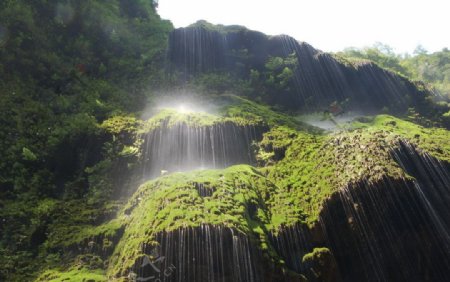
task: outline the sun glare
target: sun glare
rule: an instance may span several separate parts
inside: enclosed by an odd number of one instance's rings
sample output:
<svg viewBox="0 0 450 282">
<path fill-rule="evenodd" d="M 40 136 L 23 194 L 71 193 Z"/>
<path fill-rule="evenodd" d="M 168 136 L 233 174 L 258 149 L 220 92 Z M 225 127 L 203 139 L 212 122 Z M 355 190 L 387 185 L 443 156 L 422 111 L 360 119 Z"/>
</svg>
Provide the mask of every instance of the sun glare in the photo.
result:
<svg viewBox="0 0 450 282">
<path fill-rule="evenodd" d="M 176 110 L 180 113 L 186 114 L 195 112 L 194 110 L 187 105 L 185 104 L 181 104 L 176 107 Z"/>
</svg>

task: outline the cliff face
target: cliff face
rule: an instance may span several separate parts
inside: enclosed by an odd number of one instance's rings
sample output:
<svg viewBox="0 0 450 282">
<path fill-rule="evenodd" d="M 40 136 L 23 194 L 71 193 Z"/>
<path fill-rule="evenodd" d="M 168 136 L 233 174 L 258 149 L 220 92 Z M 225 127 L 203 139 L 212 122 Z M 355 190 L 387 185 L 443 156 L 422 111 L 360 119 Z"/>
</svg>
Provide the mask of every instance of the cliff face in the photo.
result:
<svg viewBox="0 0 450 282">
<path fill-rule="evenodd" d="M 104 280 L 130 281 L 150 278 L 165 281 L 390 281 L 445 281 L 445 273 L 450 265 L 449 255 L 450 239 L 448 232 L 449 146 L 448 130 L 428 129 L 388 116 L 381 116 L 352 124 L 352 130 L 326 134 L 309 130 L 288 116 L 273 112 L 266 107 L 235 97 L 225 97 L 229 102 L 221 111 L 221 115 L 182 113 L 164 110 L 140 126 L 142 161 L 140 165 L 158 166 L 150 158 L 159 158 L 154 151 L 145 152 L 151 142 L 170 144 L 171 134 L 163 134 L 158 138 L 149 138 L 154 131 L 179 128 L 180 145 L 190 140 L 184 132 L 228 124 L 233 132 L 243 138 L 247 134 L 238 128 L 259 128 L 254 136 L 241 144 L 254 143 L 249 151 L 247 145 L 242 147 L 255 166 L 239 165 L 218 169 L 197 170 L 186 172 L 171 172 L 143 184 L 119 211 L 115 219 L 97 226 L 90 233 L 74 238 L 67 234 L 70 243 L 53 243 L 53 248 L 65 250 L 64 260 L 69 266 L 42 273 L 38 281 L 45 281 L 51 277 L 58 281 L 67 275 L 103 275 Z M 239 106 L 253 113 L 253 118 L 244 120 L 238 115 L 243 112 L 235 110 Z M 172 146 L 180 159 L 189 156 L 182 146 Z M 233 164 L 235 154 L 225 154 L 223 160 Z M 237 144 L 235 139 L 223 138 L 222 142 Z M 210 161 L 213 155 L 205 155 Z M 99 260 L 106 263 L 100 267 Z"/>
<path fill-rule="evenodd" d="M 303 42 L 299 42 L 288 36 L 269 36 L 237 26 L 213 26 L 204 22 L 200 22 L 190 27 L 177 29 L 170 34 L 168 58 L 172 65 L 172 69 L 183 73 L 186 79 L 193 75 L 212 72 L 221 72 L 230 73 L 239 77 L 251 80 L 253 84 L 265 85 L 268 93 L 267 101 L 293 109 L 310 106 L 326 108 L 331 103 L 345 101 L 346 105 L 362 109 L 379 110 L 385 106 L 393 110 L 406 110 L 408 106 L 416 105 L 422 101 L 427 92 L 418 90 L 410 80 L 385 70 L 370 62 L 350 62 L 320 51 Z M 274 65 L 269 62 L 287 58 L 293 59 L 291 61 Z M 256 72 L 259 76 L 255 77 Z"/>
<path fill-rule="evenodd" d="M 27 1 L 0 3 L 0 20 L 10 34 L 0 51 L 6 58 L 0 64 L 0 72 L 7 78 L 0 88 L 0 148 L 3 153 L 0 165 L 0 280 L 11 281 L 388 281 L 446 281 L 450 262 L 449 210 L 450 164 L 450 132 L 442 128 L 421 126 L 410 121 L 422 118 L 413 111 L 407 121 L 387 115 L 364 116 L 342 124 L 335 117 L 349 110 L 389 111 L 401 115 L 409 106 L 429 110 L 430 93 L 424 88 L 368 62 L 351 62 L 323 52 L 287 36 L 269 36 L 237 26 L 213 26 L 203 22 L 171 32 L 171 24 L 160 20 L 155 11 L 156 1 L 63 1 L 54 7 L 47 0 Z M 193 89 L 197 92 L 198 105 L 213 104 L 208 110 L 189 111 L 174 105 L 186 98 L 175 100 L 173 107 L 161 109 L 156 101 L 172 91 L 184 94 Z M 302 118 L 292 113 L 318 111 L 317 120 L 327 120 L 333 124 L 333 131 L 326 131 L 302 122 Z M 147 97 L 151 100 L 153 117 L 138 111 Z M 66 41 L 67 49 L 59 47 Z"/>
<path fill-rule="evenodd" d="M 197 172 L 167 176 L 141 187 L 125 210 L 130 217 L 124 236 L 116 249 L 117 259 L 112 261 L 111 274 L 122 276 L 131 272 L 140 275 L 155 275 L 165 281 L 189 280 L 194 281 L 297 281 L 301 279 L 315 281 L 361 281 L 406 280 L 445 281 L 445 271 L 450 265 L 448 254 L 450 239 L 448 232 L 448 191 L 449 183 L 448 153 L 441 154 L 448 145 L 448 140 L 443 143 L 431 143 L 426 134 L 432 134 L 437 142 L 449 134 L 444 130 L 433 132 L 387 116 L 378 118 L 366 128 L 327 137 L 291 130 L 291 139 L 283 149 L 286 133 L 275 134 L 276 127 L 263 135 L 271 140 L 271 145 L 263 138 L 261 150 L 285 150 L 284 156 L 262 174 L 257 170 L 247 166 L 237 166 L 222 170 Z M 144 256 L 154 256 L 154 249 L 165 256 L 165 261 L 158 265 L 162 269 L 173 269 L 167 277 L 143 266 Z M 425 137 L 418 137 L 413 128 L 419 130 Z"/>
</svg>

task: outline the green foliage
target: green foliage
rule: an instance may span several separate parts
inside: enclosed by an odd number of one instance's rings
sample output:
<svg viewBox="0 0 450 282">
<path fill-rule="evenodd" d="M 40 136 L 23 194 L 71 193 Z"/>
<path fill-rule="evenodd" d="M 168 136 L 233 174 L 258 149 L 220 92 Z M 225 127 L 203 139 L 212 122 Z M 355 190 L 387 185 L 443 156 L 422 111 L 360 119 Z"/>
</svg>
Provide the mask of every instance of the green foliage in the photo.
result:
<svg viewBox="0 0 450 282">
<path fill-rule="evenodd" d="M 122 134 L 131 134 L 136 133 L 141 123 L 141 121 L 137 120 L 135 117 L 131 116 L 122 116 L 116 115 L 104 121 L 101 126 L 104 129 L 109 133 L 118 136 Z"/>
<path fill-rule="evenodd" d="M 128 164 L 136 160 L 135 136 L 139 122 L 127 113 L 140 110 L 149 95 L 148 87 L 157 88 L 163 81 L 163 69 L 168 35 L 172 28 L 171 22 L 164 21 L 156 14 L 154 1 L 130 0 L 72 1 L 20 0 L 0 2 L 0 123 L 0 149 L 2 156 L 0 163 L 0 264 L 0 281 L 28 281 L 43 264 L 51 265 L 60 260 L 58 253 L 68 244 L 83 241 L 86 237 L 109 234 L 105 229 L 117 230 L 118 225 L 95 228 L 102 220 L 97 219 L 111 209 L 103 210 L 105 201 L 117 196 L 117 187 L 123 187 L 128 180 Z M 79 269 L 64 274 L 60 280 L 76 275 L 88 279 Z M 79 205 L 79 210 L 72 207 L 72 201 Z"/>
<path fill-rule="evenodd" d="M 0 6 L 0 144 L 2 155 L 0 165 L 0 281 L 29 281 L 41 273 L 37 281 L 106 281 L 106 262 L 110 262 L 108 274 L 123 275 L 142 253 L 142 244 L 153 243 L 156 233 L 205 224 L 226 226 L 247 235 L 273 261 L 279 261 L 267 238 L 284 226 L 316 223 L 323 204 L 338 190 L 361 181 L 375 182 L 385 177 L 404 180 L 409 177 L 393 160 L 390 153 L 404 139 L 419 149 L 443 161 L 450 162 L 450 135 L 444 129 L 428 128 L 388 116 L 380 116 L 353 124 L 351 130 L 328 135 L 270 107 L 236 96 L 218 94 L 231 93 L 262 99 L 269 93 L 283 95 L 292 90 L 298 66 L 296 53 L 283 57 L 269 57 L 261 69 L 235 68 L 244 71 L 242 76 L 218 72 L 204 73 L 191 80 L 191 88 L 215 99 L 219 104 L 218 113 L 181 113 L 171 109 L 162 110 L 146 122 L 135 117 L 156 89 L 171 83 L 164 73 L 164 63 L 171 24 L 160 19 L 155 11 L 156 1 L 137 0 L 61 1 L 1 1 Z M 169 126 L 179 123 L 200 127 L 231 123 L 241 126 L 257 126 L 267 131 L 257 146 L 260 169 L 241 164 L 221 170 L 195 171 L 164 176 L 142 185 L 125 206 L 112 200 L 134 183 L 131 175 L 141 159 L 142 135 L 164 124 Z M 422 51 L 413 57 L 398 57 L 385 47 L 374 50 L 350 50 L 346 56 L 373 61 L 396 72 L 432 83 L 444 94 L 448 89 L 448 50 L 429 55 Z M 447 102 L 436 103 L 425 98 L 424 108 L 435 110 L 441 120 L 450 124 L 450 112 Z M 195 24 L 220 33 L 247 31 L 242 27 L 213 26 L 205 22 Z M 252 55 L 247 48 L 231 50 L 230 58 L 237 62 L 250 60 Z M 425 118 L 414 110 L 410 112 L 411 120 L 432 126 L 431 117 Z M 304 258 L 306 262 L 320 258 L 327 250 L 316 249 Z M 201 183 L 213 196 L 201 197 L 197 188 Z"/>
<path fill-rule="evenodd" d="M 0 200 L 1 208 L 0 213 L 2 231 L 0 239 L 0 262 L 2 266 L 0 270 L 0 277 L 9 281 L 32 281 L 37 271 L 44 267 L 63 265 L 71 252 L 63 253 L 71 248 L 76 249 L 84 243 L 97 238 L 116 238 L 121 226 L 116 220 L 102 224 L 104 219 L 114 215 L 118 207 L 118 203 L 109 203 L 90 205 L 81 200 L 69 201 L 62 201 L 49 198 L 41 199 L 28 199 Z"/>
<path fill-rule="evenodd" d="M 203 28 L 207 30 L 214 31 L 224 34 L 228 33 L 243 32 L 247 31 L 246 27 L 237 25 L 226 26 L 222 25 L 215 25 L 208 22 L 204 20 L 199 20 L 195 23 L 188 26 L 191 28 Z"/>
<path fill-rule="evenodd" d="M 27 148 L 25 146 L 22 151 L 22 155 L 25 160 L 28 161 L 33 161 L 37 160 L 37 158 L 35 154 Z"/>
<path fill-rule="evenodd" d="M 102 121 L 117 114 L 137 110 L 142 107 L 147 95 L 148 85 L 157 86 L 157 81 L 162 81 L 161 70 L 163 66 L 168 34 L 172 27 L 169 22 L 161 20 L 155 11 L 155 4 L 151 1 L 119 1 L 66 1 L 55 3 L 44 1 L 3 1 L 0 11 L 1 49 L 0 75 L 3 79 L 0 83 L 0 149 L 3 153 L 0 165 L 0 193 L 4 192 L 6 187 L 14 187 L 18 190 L 42 193 L 44 188 L 31 189 L 30 184 L 46 171 L 52 171 L 48 181 L 55 181 L 54 185 L 45 185 L 47 195 L 64 194 L 63 190 L 71 186 L 61 182 L 82 184 L 86 179 L 85 168 L 99 161 L 104 131 L 114 136 L 114 124 L 107 124 L 119 121 L 119 117 L 100 127 Z M 129 120 L 124 126 L 130 126 L 133 121 Z M 127 149 L 125 156 L 132 152 Z"/>
<path fill-rule="evenodd" d="M 384 68 L 388 69 L 402 75 L 410 78 L 428 83 L 443 95 L 450 99 L 450 51 L 446 47 L 441 51 L 430 54 L 422 47 L 418 46 L 417 50 L 413 56 L 407 54 L 403 55 L 395 54 L 388 45 L 379 44 L 372 47 L 360 49 L 350 48 L 336 54 L 352 60 L 359 59 L 372 61 Z"/>
<path fill-rule="evenodd" d="M 298 66 L 298 62 L 296 53 L 295 52 L 284 58 L 278 57 L 269 57 L 265 65 L 266 70 L 264 74 L 265 78 L 265 84 L 270 87 L 280 91 L 280 90 L 289 91 L 293 84 L 293 79 Z"/>
<path fill-rule="evenodd" d="M 364 60 L 368 60 L 376 63 L 382 67 L 411 78 L 412 72 L 411 74 L 410 70 L 401 65 L 401 56 L 395 54 L 389 46 L 381 44 L 378 44 L 373 47 L 365 48 L 361 49 L 351 48 L 346 49 L 342 52 L 337 53 L 338 55 L 346 58 Z"/>
</svg>

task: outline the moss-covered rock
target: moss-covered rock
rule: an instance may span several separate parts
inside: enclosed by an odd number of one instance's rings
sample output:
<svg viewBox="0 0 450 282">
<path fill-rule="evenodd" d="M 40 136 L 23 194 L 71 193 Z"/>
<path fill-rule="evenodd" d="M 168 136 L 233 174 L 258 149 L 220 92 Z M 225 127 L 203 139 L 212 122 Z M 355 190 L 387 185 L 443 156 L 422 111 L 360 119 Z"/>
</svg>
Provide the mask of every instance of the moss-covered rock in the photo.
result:
<svg viewBox="0 0 450 282">
<path fill-rule="evenodd" d="M 159 178 L 143 185 L 127 204 L 121 217 L 126 223 L 125 233 L 112 258 L 112 267 L 109 272 L 114 275 L 124 275 L 143 254 L 141 250 L 144 244 L 154 244 L 154 236 L 160 232 L 169 232 L 180 228 L 197 227 L 204 225 L 224 226 L 251 236 L 253 232 L 258 233 L 264 238 L 264 226 L 269 220 L 265 206 L 266 199 L 273 191 L 274 187 L 256 170 L 250 166 L 240 165 L 221 170 L 196 171 L 188 173 L 177 173 Z M 212 191 L 205 195 L 199 189 Z"/>
<path fill-rule="evenodd" d="M 74 269 L 70 269 L 66 271 L 56 269 L 48 270 L 41 274 L 35 281 L 38 282 L 61 282 L 65 281 L 84 282 L 104 282 L 109 281 L 105 275 L 105 271 L 102 269 L 94 269 L 92 270 L 84 268 L 79 269 L 75 268 Z"/>
<path fill-rule="evenodd" d="M 336 193 L 360 182 L 375 183 L 387 177 L 391 179 L 410 179 L 392 156 L 392 152 L 399 146 L 399 142 L 416 142 L 418 148 L 426 148 L 426 152 L 443 160 L 448 156 L 448 150 L 444 153 L 427 138 L 422 141 L 412 129 L 425 134 L 436 134 L 443 147 L 448 146 L 445 130 L 425 129 L 413 124 L 387 116 L 380 116 L 364 124 L 360 123 L 355 124 L 355 129 L 327 135 L 307 133 L 284 127 L 274 127 L 266 133 L 260 144 L 261 152 L 271 153 L 277 150 L 285 151 L 284 155 L 272 160 L 261 172 L 248 166 L 236 166 L 223 170 L 212 170 L 173 174 L 159 178 L 142 186 L 125 207 L 122 217 L 126 224 L 125 233 L 114 254 L 112 267 L 109 272 L 112 275 L 125 275 L 128 271 L 142 255 L 142 246 L 146 244 L 157 244 L 154 240 L 155 234 L 204 225 L 225 226 L 247 234 L 255 239 L 254 243 L 269 254 L 273 261 L 280 261 L 267 239 L 269 231 L 277 233 L 280 228 L 305 223 L 312 227 L 316 224 L 324 203 Z"/>
<path fill-rule="evenodd" d="M 449 132 L 442 129 L 424 128 L 409 122 L 386 115 L 362 119 L 343 131 L 327 134 L 320 131 L 302 130 L 302 126 L 286 116 L 249 102 L 247 106 L 252 107 L 254 117 L 244 117 L 248 124 L 266 124 L 269 128 L 258 143 L 260 167 L 239 165 L 217 170 L 202 170 L 165 175 L 143 184 L 126 203 L 114 220 L 95 224 L 82 221 L 76 225 L 53 223 L 46 245 L 51 249 L 76 247 L 83 253 L 97 253 L 110 261 L 105 275 L 110 279 L 123 279 L 132 273 L 145 257 L 150 255 L 149 250 L 162 244 L 162 238 L 180 240 L 184 231 L 202 234 L 206 228 L 229 230 L 226 234 L 237 234 L 254 250 L 258 250 L 265 264 L 276 270 L 277 275 L 285 275 L 294 269 L 308 277 L 320 276 L 327 281 L 338 275 L 333 257 L 328 249 L 320 249 L 326 242 L 318 223 L 325 206 L 339 198 L 340 192 L 357 187 L 361 184 L 377 187 L 384 181 L 412 183 L 413 177 L 406 172 L 395 157 L 395 152 L 405 143 L 419 150 L 420 154 L 426 154 L 444 162 L 449 161 Z M 179 123 L 185 123 L 191 126 L 210 126 L 224 122 L 236 122 L 236 118 L 244 118 L 232 103 L 223 107 L 222 115 L 179 113 L 173 110 L 164 110 L 148 121 L 140 130 L 144 132 L 163 126 L 174 126 Z M 299 254 L 307 254 L 298 266 L 293 267 L 293 260 L 299 260 L 294 253 L 287 261 L 286 241 L 292 232 L 306 234 L 311 243 L 297 247 Z M 83 268 L 75 270 L 78 260 L 72 256 L 72 260 L 66 260 L 65 272 L 46 272 L 57 278 L 66 275 L 92 275 Z M 79 216 L 89 216 L 89 210 L 84 207 Z M 76 222 L 71 214 L 66 221 Z M 91 241 L 99 248 L 91 248 Z M 102 253 L 102 249 L 110 250 Z M 283 126 L 274 126 L 279 123 Z"/>
</svg>

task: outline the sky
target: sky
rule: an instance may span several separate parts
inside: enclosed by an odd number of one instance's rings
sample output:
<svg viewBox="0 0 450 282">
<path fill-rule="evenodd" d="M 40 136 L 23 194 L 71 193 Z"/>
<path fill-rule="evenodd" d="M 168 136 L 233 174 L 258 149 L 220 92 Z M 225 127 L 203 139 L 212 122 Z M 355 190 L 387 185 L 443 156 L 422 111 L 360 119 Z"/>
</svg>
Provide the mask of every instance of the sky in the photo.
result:
<svg viewBox="0 0 450 282">
<path fill-rule="evenodd" d="M 214 24 L 235 25 L 242 25 L 254 30 L 260 31 L 270 35 L 285 34 L 292 36 L 298 40 L 307 42 L 320 50 L 332 52 L 342 50 L 347 47 L 364 47 L 371 46 L 378 42 L 386 44 L 392 47 L 396 53 L 412 53 L 419 44 L 430 52 L 439 51 L 446 47 L 450 47 L 450 0 L 379 0 L 375 1 L 361 0 L 215 0 L 159 0 L 158 12 L 162 18 L 171 20 L 175 27 L 184 27 L 202 19 Z"/>
</svg>

